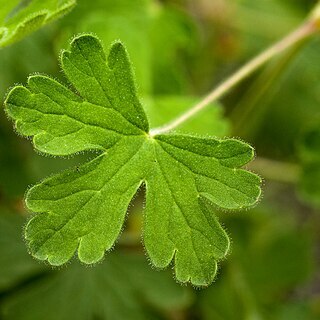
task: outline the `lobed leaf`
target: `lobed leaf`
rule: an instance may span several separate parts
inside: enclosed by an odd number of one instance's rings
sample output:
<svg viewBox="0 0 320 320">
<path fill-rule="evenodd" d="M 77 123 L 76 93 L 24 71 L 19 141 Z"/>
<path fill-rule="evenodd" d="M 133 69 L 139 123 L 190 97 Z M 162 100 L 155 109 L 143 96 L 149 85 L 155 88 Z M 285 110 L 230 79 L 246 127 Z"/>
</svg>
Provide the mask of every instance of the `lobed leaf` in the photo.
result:
<svg viewBox="0 0 320 320">
<path fill-rule="evenodd" d="M 135 319 L 140 320 L 161 319 L 160 315 L 169 312 L 176 312 L 190 305 L 192 298 L 190 291 L 174 284 L 167 273 L 157 273 L 150 270 L 146 264 L 142 255 L 112 253 L 109 258 L 108 263 L 101 264 L 93 269 L 77 265 L 72 265 L 68 269 L 50 273 L 37 281 L 33 281 L 8 297 L 0 307 L 1 320 L 16 320 L 20 319 L 29 320 L 39 320 L 44 319 L 53 320 L 57 319 L 61 320 L 76 319 L 80 320 L 95 319 Z"/>
<path fill-rule="evenodd" d="M 77 250 L 79 259 L 86 263 L 94 263 L 102 259 L 104 252 L 113 246 L 122 228 L 128 205 L 140 186 L 146 184 L 146 205 L 143 235 L 146 249 L 154 265 L 162 268 L 168 266 L 174 258 L 177 281 L 190 281 L 195 285 L 207 285 L 212 282 L 217 270 L 217 262 L 225 257 L 229 248 L 229 239 L 213 212 L 212 205 L 224 209 L 241 209 L 255 204 L 260 195 L 261 179 L 253 174 L 240 168 L 254 157 L 253 148 L 243 142 L 233 139 L 200 138 L 184 134 L 169 134 L 150 136 L 147 118 L 137 96 L 129 59 L 125 49 L 120 42 L 113 43 L 107 58 L 98 39 L 91 35 L 82 35 L 73 40 L 70 50 L 62 54 L 62 68 L 77 92 L 76 93 L 46 76 L 30 76 L 27 88 L 19 86 L 12 89 L 5 102 L 8 115 L 16 122 L 17 131 L 26 136 L 32 136 L 35 148 L 45 153 L 53 155 L 68 155 L 91 149 L 98 150 L 100 154 L 90 162 L 47 179 L 30 189 L 25 199 L 29 209 L 38 214 L 30 220 L 25 231 L 32 254 L 39 259 L 48 261 L 54 265 L 60 265 L 68 261 Z"/>
<path fill-rule="evenodd" d="M 37 29 L 53 20 L 54 20 L 70 11 L 76 5 L 76 0 L 33 0 L 29 1 L 15 0 L 0 0 L 0 5 L 1 9 L 0 14 L 0 48 L 16 42 Z"/>
</svg>

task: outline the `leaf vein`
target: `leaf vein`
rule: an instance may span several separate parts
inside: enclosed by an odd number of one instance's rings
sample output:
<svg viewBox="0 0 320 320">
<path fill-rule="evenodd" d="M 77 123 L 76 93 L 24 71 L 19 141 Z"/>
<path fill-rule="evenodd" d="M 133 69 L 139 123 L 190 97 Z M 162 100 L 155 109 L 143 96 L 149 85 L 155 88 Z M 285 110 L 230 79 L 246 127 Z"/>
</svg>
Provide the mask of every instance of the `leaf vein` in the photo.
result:
<svg viewBox="0 0 320 320">
<path fill-rule="evenodd" d="M 207 178 L 214 180 L 219 183 L 225 186 L 242 194 L 249 199 L 251 198 L 243 191 L 234 187 L 230 186 L 229 185 L 214 177 L 212 177 L 203 173 L 193 171 L 185 164 L 173 155 L 164 149 L 160 144 L 161 147 L 163 151 L 167 153 L 170 157 L 182 165 L 190 172 L 194 175 L 200 175 Z"/>
<path fill-rule="evenodd" d="M 181 213 L 182 217 L 183 217 L 186 224 L 189 228 L 190 238 L 192 244 L 192 248 L 195 256 L 203 273 L 203 267 L 200 261 L 200 258 L 198 257 L 197 250 L 195 250 L 194 242 L 192 232 L 193 230 L 198 232 L 204 236 L 208 241 L 210 244 L 211 242 L 210 241 L 204 233 L 200 230 L 190 225 L 186 217 L 185 216 L 183 211 L 173 192 L 165 174 L 163 170 L 159 161 L 158 162 L 160 171 L 164 179 L 165 180 L 171 195 L 172 199 L 174 202 L 176 206 Z"/>
<path fill-rule="evenodd" d="M 134 157 L 140 152 L 138 151 L 142 148 L 142 144 L 131 157 L 127 161 L 124 166 L 120 166 L 117 171 L 113 173 L 111 177 L 106 181 L 104 182 L 103 186 L 99 189 L 93 189 L 94 193 L 90 197 L 84 204 L 79 211 L 75 211 L 74 214 L 57 229 L 54 229 L 56 233 L 61 232 L 63 228 L 65 228 L 80 212 L 84 210 L 90 201 L 99 193 L 105 188 L 107 187 L 109 182 L 113 180 L 115 177 L 123 168 L 125 166 L 130 162 L 131 162 Z M 68 196 L 58 199 L 50 200 L 56 202 L 57 201 L 68 197 L 74 195 L 72 194 L 68 195 Z M 40 247 L 39 245 L 39 250 L 45 245 L 47 241 L 49 241 L 51 237 L 49 237 Z M 128 190 L 131 186 L 131 184 L 128 188 Z M 40 199 L 40 201 L 42 200 L 44 199 Z"/>
</svg>

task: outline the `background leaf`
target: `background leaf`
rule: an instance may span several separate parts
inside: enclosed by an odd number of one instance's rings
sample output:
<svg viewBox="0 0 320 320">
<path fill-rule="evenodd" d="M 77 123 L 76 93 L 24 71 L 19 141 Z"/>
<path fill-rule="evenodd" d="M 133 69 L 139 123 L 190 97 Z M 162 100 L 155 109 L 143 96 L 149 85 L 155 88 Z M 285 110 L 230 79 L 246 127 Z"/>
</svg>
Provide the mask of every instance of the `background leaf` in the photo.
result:
<svg viewBox="0 0 320 320">
<path fill-rule="evenodd" d="M 19 40 L 39 28 L 43 25 L 69 12 L 76 4 L 75 0 L 48 0 L 29 0 L 11 1 L 1 0 L 0 3 L 1 10 L 0 17 L 0 47 L 3 47 Z"/>
<path fill-rule="evenodd" d="M 34 261 L 26 251 L 21 235 L 21 228 L 25 220 L 20 214 L 10 212 L 6 209 L 2 209 L 0 216 L 0 274 L 0 293 L 13 288 L 18 288 L 16 293 L 11 294 L 5 299 L 0 295 L 0 311 L 1 319 L 41 319 L 45 317 L 49 319 L 69 319 L 75 316 L 79 319 L 90 319 L 94 317 L 105 319 L 145 319 L 156 318 L 162 319 L 166 313 L 177 312 L 190 304 L 194 297 L 189 289 L 176 286 L 168 272 L 156 272 L 150 269 L 145 260 L 144 255 L 140 252 L 124 252 L 111 254 L 107 260 L 93 268 L 89 268 L 74 264 L 62 270 L 53 270 Z M 32 280 L 27 281 L 31 276 Z"/>
</svg>

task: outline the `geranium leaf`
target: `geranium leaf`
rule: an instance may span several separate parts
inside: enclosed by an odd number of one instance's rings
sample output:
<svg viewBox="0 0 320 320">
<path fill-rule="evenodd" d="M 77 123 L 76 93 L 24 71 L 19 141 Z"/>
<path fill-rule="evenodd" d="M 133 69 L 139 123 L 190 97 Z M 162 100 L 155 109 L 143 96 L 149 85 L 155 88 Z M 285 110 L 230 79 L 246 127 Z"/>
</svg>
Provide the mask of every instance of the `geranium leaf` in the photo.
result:
<svg viewBox="0 0 320 320">
<path fill-rule="evenodd" d="M 68 269 L 48 272 L 39 279 L 31 280 L 20 288 L 19 292 L 15 292 L 5 299 L 0 306 L 1 319 L 9 320 L 37 320 L 44 319 L 53 320 L 57 319 L 62 320 L 75 319 L 79 320 L 96 319 L 135 319 L 139 320 L 158 319 L 163 319 L 162 314 L 178 312 L 190 305 L 193 299 L 192 293 L 187 288 L 178 286 L 170 280 L 170 276 L 167 272 L 159 273 L 150 270 L 142 254 L 122 253 L 111 253 L 108 261 L 98 265 L 94 268 L 88 268 L 78 265 L 70 265 Z"/>
<path fill-rule="evenodd" d="M 47 179 L 30 189 L 26 197 L 27 207 L 38 214 L 27 224 L 26 235 L 32 254 L 42 260 L 47 260 L 54 265 L 61 265 L 70 259 L 77 250 L 80 261 L 94 263 L 102 259 L 104 252 L 112 247 L 122 228 L 128 205 L 140 186 L 146 184 L 146 205 L 144 231 L 144 243 L 152 262 L 158 267 L 165 267 L 174 259 L 177 280 L 184 282 L 190 281 L 195 285 L 208 285 L 216 274 L 218 260 L 224 258 L 229 248 L 229 239 L 213 212 L 212 205 L 224 209 L 241 209 L 255 204 L 260 195 L 261 178 L 240 168 L 254 157 L 253 149 L 247 144 L 235 139 L 220 140 L 208 137 L 204 138 L 180 134 L 167 134 L 150 136 L 147 118 L 137 96 L 129 59 L 124 47 L 119 41 L 113 44 L 107 58 L 98 39 L 91 35 L 82 35 L 72 41 L 71 50 L 62 53 L 62 68 L 79 95 L 46 76 L 31 76 L 27 88 L 19 86 L 12 89 L 5 102 L 8 115 L 16 121 L 17 131 L 26 136 L 33 136 L 34 147 L 44 153 L 55 155 L 68 155 L 87 150 L 97 150 L 100 154 L 90 162 Z"/>
</svg>

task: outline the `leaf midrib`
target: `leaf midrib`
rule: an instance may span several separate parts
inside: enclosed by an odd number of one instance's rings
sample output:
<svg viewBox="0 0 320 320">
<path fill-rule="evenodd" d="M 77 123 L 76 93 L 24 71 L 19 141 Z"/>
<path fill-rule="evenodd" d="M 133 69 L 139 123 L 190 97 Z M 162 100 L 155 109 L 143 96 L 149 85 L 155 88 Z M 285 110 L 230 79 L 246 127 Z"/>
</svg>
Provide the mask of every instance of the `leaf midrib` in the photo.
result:
<svg viewBox="0 0 320 320">
<path fill-rule="evenodd" d="M 80 123 L 81 124 L 85 126 L 97 128 L 112 132 L 123 136 L 138 136 L 143 134 L 127 134 L 117 131 L 114 129 L 104 127 L 94 124 L 90 123 L 86 123 L 68 114 L 64 114 L 49 112 L 44 112 L 34 108 L 32 108 L 32 110 L 39 113 L 43 115 L 48 115 L 65 117 L 70 118 L 70 119 Z M 30 108 L 21 106 L 18 106 L 12 103 L 7 103 L 10 105 L 24 109 L 30 110 Z M 24 120 L 25 123 L 28 123 L 28 121 L 26 121 Z M 46 132 L 47 131 L 40 129 L 44 132 Z M 35 122 L 33 121 L 34 122 L 30 122 L 31 123 Z"/>
<path fill-rule="evenodd" d="M 194 151 L 178 146 L 163 140 L 160 140 L 161 142 L 171 146 L 172 147 L 188 152 L 199 156 L 210 158 L 212 158 L 218 161 L 221 166 L 228 168 L 233 168 L 221 163 L 220 164 L 220 160 L 231 159 L 245 154 L 249 151 L 245 151 L 238 154 L 234 155 L 230 157 L 224 156 L 226 157 L 217 157 L 213 155 L 209 155 L 198 153 Z M 240 168 L 242 166 L 233 166 L 236 168 Z M 250 161 L 250 159 L 249 159 L 246 163 Z M 224 141 L 226 141 L 225 139 Z"/>
</svg>

